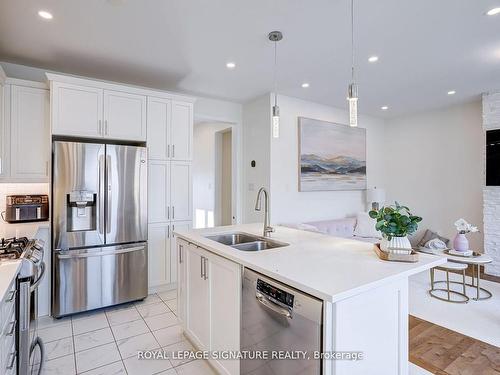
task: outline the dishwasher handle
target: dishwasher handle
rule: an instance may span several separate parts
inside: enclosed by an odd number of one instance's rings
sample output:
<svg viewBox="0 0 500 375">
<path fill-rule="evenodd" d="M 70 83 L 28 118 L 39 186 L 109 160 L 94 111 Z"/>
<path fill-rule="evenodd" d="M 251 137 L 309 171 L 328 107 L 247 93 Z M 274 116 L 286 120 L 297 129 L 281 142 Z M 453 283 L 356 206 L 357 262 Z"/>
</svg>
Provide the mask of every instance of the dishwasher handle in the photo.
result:
<svg viewBox="0 0 500 375">
<path fill-rule="evenodd" d="M 292 315 L 290 311 L 281 307 L 277 304 L 265 297 L 260 293 L 256 292 L 256 297 L 257 301 L 267 308 L 289 319 L 292 319 Z"/>
</svg>

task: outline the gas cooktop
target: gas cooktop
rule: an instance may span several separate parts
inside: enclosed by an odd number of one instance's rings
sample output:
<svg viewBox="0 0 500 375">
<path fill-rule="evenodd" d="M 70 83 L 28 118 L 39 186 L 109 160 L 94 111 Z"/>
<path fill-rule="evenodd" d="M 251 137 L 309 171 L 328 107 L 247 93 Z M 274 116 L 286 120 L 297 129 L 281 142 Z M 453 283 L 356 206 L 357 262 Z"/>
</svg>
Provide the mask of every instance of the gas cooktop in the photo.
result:
<svg viewBox="0 0 500 375">
<path fill-rule="evenodd" d="M 16 259 L 20 258 L 23 252 L 30 242 L 29 238 L 23 237 L 17 238 L 13 237 L 11 238 L 4 238 L 0 239 L 0 260 L 9 260 Z"/>
</svg>

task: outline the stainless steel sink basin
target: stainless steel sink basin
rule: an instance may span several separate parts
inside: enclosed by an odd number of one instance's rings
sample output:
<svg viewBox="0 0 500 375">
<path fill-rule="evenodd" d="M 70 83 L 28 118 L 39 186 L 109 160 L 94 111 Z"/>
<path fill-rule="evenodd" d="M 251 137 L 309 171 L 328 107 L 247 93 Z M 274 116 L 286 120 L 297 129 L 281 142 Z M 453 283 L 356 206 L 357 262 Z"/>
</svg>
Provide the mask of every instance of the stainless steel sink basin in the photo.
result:
<svg viewBox="0 0 500 375">
<path fill-rule="evenodd" d="M 275 241 L 267 240 L 260 240 L 252 242 L 235 245 L 231 246 L 234 248 L 243 251 L 258 251 L 288 246 L 288 244 Z"/>
<path fill-rule="evenodd" d="M 226 245 L 231 246 L 244 243 L 251 242 L 255 241 L 259 239 L 259 237 L 244 233 L 236 233 L 220 234 L 207 236 L 205 237 L 209 239 L 220 243 Z"/>
<path fill-rule="evenodd" d="M 258 251 L 277 248 L 288 246 L 289 244 L 273 240 L 263 237 L 261 237 L 245 233 L 237 232 L 238 233 L 233 233 L 213 235 L 206 236 L 206 238 L 234 248 L 241 251 Z"/>
</svg>

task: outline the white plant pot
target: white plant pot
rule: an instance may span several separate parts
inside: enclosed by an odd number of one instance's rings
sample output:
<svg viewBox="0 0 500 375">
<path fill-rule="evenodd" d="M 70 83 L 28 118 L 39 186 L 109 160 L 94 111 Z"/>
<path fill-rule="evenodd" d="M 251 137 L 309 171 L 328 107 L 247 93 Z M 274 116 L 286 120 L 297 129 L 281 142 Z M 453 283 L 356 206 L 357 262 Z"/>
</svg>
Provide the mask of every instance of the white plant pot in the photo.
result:
<svg viewBox="0 0 500 375">
<path fill-rule="evenodd" d="M 386 251 L 394 249 L 406 249 L 411 250 L 412 248 L 411 244 L 407 236 L 403 237 L 393 237 L 390 241 L 386 238 L 384 237 L 381 242 L 380 249 Z"/>
</svg>

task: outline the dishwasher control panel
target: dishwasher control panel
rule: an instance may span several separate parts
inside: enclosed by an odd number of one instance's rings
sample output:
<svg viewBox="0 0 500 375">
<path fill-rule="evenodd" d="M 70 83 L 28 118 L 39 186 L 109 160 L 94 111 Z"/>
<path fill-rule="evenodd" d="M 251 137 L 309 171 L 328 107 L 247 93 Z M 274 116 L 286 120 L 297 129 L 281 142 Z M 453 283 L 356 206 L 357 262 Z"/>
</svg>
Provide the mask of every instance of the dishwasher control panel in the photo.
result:
<svg viewBox="0 0 500 375">
<path fill-rule="evenodd" d="M 294 295 L 278 288 L 260 279 L 257 279 L 257 284 L 256 289 L 262 294 L 266 296 L 271 298 L 276 301 L 293 309 L 294 299 Z"/>
</svg>

